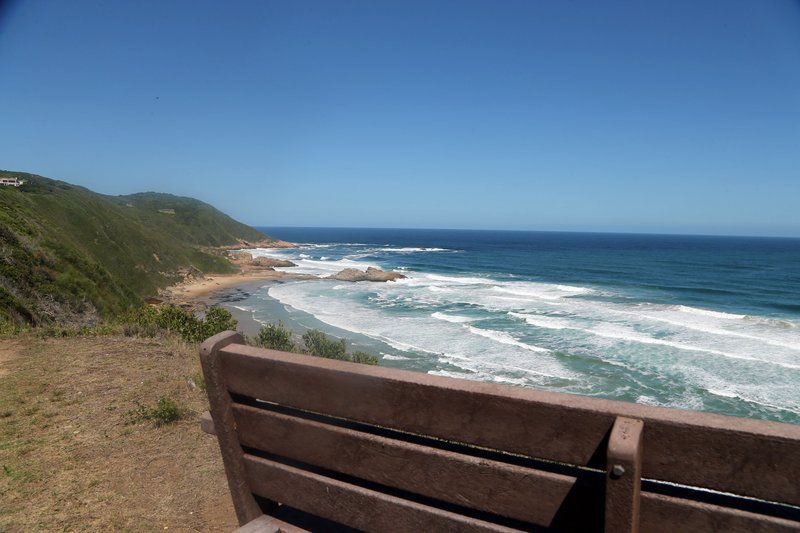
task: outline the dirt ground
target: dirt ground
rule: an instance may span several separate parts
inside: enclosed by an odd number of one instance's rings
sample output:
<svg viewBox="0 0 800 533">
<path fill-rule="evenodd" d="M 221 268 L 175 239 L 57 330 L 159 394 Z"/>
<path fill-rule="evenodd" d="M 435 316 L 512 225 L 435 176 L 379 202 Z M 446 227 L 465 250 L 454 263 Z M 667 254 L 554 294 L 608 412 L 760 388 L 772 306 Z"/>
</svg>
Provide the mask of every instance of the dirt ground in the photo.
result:
<svg viewBox="0 0 800 533">
<path fill-rule="evenodd" d="M 200 431 L 198 417 L 207 407 L 196 347 L 171 339 L 142 339 L 119 337 L 50 339 L 26 337 L 0 340 L 0 531 L 63 530 L 172 530 L 195 531 L 232 530 L 236 523 L 216 440 Z M 182 420 L 158 427 L 151 421 L 131 422 L 129 413 L 141 405 L 152 407 L 162 397 L 172 398 L 186 414 Z"/>
</svg>

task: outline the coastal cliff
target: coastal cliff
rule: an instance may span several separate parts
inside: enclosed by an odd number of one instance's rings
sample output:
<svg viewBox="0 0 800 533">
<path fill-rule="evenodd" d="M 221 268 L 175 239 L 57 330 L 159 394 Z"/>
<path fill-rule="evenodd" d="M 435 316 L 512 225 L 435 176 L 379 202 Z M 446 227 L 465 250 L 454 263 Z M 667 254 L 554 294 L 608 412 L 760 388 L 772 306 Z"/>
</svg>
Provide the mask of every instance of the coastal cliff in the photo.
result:
<svg viewBox="0 0 800 533">
<path fill-rule="evenodd" d="M 26 173 L 0 171 L 0 177 L 16 177 L 26 181 L 21 187 L 0 187 L 0 323 L 29 324 L 89 324 L 114 316 L 141 303 L 144 298 L 157 295 L 158 290 L 188 277 L 200 277 L 209 273 L 232 273 L 238 269 L 224 255 L 222 249 L 248 247 L 254 245 L 285 246 L 264 234 L 235 220 L 200 200 L 159 193 L 141 193 L 123 196 L 108 196 L 68 183 Z"/>
</svg>

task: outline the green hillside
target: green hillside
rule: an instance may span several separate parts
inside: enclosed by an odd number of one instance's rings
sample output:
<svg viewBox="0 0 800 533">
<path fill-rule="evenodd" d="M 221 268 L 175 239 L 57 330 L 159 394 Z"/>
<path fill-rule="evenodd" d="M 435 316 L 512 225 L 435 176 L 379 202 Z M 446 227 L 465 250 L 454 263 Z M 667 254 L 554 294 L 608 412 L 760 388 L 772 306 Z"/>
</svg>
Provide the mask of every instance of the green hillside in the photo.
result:
<svg viewBox="0 0 800 533">
<path fill-rule="evenodd" d="M 27 181 L 21 188 L 0 186 L 0 319 L 17 323 L 84 322 L 111 316 L 141 302 L 142 297 L 155 294 L 157 289 L 180 280 L 180 269 L 195 268 L 203 272 L 223 273 L 234 270 L 232 266 L 213 246 L 236 243 L 240 239 L 251 241 L 269 239 L 266 235 L 236 221 L 207 204 L 194 199 L 158 193 L 144 193 L 125 196 L 108 196 L 95 193 L 85 188 L 31 174 L 0 171 L 0 177 L 17 177 Z"/>
</svg>

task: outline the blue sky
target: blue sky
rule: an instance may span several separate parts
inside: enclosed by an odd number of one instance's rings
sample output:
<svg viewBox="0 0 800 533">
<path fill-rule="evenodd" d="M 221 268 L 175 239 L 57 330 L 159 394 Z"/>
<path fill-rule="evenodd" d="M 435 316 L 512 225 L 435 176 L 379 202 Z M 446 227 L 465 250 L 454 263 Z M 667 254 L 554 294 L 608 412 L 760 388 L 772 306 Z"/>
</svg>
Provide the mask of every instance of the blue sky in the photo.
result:
<svg viewBox="0 0 800 533">
<path fill-rule="evenodd" d="M 201 198 L 252 225 L 273 225 L 540 229 L 800 236 L 800 1 L 661 1 L 347 2 L 49 1 L 6 2 L 0 16 L 0 168 L 36 172 L 114 195 L 152 189 Z"/>
</svg>

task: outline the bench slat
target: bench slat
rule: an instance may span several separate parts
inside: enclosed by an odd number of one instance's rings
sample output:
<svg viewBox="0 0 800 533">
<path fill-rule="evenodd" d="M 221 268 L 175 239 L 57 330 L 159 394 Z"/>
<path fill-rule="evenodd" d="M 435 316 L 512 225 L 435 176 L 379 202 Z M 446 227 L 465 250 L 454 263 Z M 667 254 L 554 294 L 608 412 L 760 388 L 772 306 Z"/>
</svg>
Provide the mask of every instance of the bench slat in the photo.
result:
<svg viewBox="0 0 800 533">
<path fill-rule="evenodd" d="M 349 526 L 367 531 L 478 531 L 509 532 L 517 530 L 442 510 L 367 489 L 276 462 L 246 454 L 244 460 L 249 485 L 255 494 Z"/>
<path fill-rule="evenodd" d="M 800 522 L 704 503 L 653 493 L 641 492 L 639 531 L 654 533 L 700 532 L 750 533 L 798 533 L 800 529 Z"/>
<path fill-rule="evenodd" d="M 235 403 L 233 409 L 240 441 L 243 445 L 373 482 L 459 505 L 543 526 L 551 526 L 559 513 L 561 521 L 568 517 L 577 520 L 571 526 L 598 527 L 602 524 L 602 479 L 592 488 L 579 485 L 574 477 L 519 466 L 379 436 Z"/>
<path fill-rule="evenodd" d="M 796 426 L 696 412 L 662 408 L 434 376 L 426 374 L 336 361 L 233 344 L 221 349 L 221 368 L 227 388 L 232 392 L 293 407 L 405 431 L 554 461 L 605 468 L 605 441 L 617 416 L 644 420 L 643 466 L 643 477 L 708 488 L 800 506 L 800 426 Z"/>
</svg>

